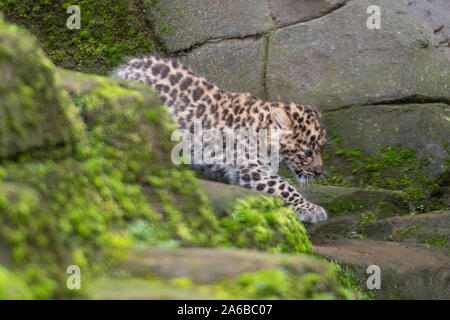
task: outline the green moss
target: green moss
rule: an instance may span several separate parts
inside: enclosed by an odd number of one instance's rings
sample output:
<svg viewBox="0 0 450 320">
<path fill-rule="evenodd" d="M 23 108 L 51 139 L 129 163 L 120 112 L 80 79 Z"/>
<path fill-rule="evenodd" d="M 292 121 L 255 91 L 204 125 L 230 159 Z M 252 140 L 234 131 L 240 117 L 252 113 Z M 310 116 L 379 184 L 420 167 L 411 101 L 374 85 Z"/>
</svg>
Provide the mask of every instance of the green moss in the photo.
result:
<svg viewBox="0 0 450 320">
<path fill-rule="evenodd" d="M 370 156 L 364 155 L 362 151 L 358 149 L 346 149 L 340 147 L 340 139 L 338 137 L 331 142 L 329 147 L 324 156 L 325 162 L 333 163 L 328 167 L 329 175 L 322 183 L 328 185 L 354 186 L 362 188 L 383 189 L 399 191 L 406 197 L 411 207 L 416 211 L 422 212 L 443 209 L 447 206 L 441 195 L 441 189 L 444 184 L 441 178 L 433 179 L 426 178 L 424 174 L 424 170 L 428 164 L 428 160 L 416 156 L 415 150 L 408 148 L 404 148 L 400 145 L 394 146 L 384 146 L 373 152 Z"/>
<path fill-rule="evenodd" d="M 77 117 L 77 113 L 66 92 L 62 91 L 60 79 L 54 71 L 54 67 L 45 56 L 42 50 L 38 48 L 36 40 L 26 32 L 12 25 L 6 23 L 0 18 L 0 69 L 4 70 L 0 75 L 0 159 L 15 157 L 21 153 L 35 148 L 51 148 L 65 144 L 73 144 L 82 138 L 83 126 Z"/>
<path fill-rule="evenodd" d="M 27 299 L 31 299 L 33 296 L 30 290 L 21 278 L 1 266 L 0 267 L 0 300 L 14 300 L 18 299 L 22 300 Z"/>
<path fill-rule="evenodd" d="M 101 273 L 116 261 L 115 249 L 137 243 L 167 246 L 175 240 L 181 244 L 212 245 L 218 242 L 220 235 L 217 222 L 204 197 L 198 189 L 193 173 L 186 169 L 173 167 L 168 156 L 168 139 L 165 121 L 156 124 L 141 115 L 150 101 L 137 91 L 131 92 L 120 89 L 107 98 L 101 95 L 102 89 L 81 93 L 74 98 L 86 120 L 88 144 L 78 144 L 78 151 L 75 158 L 42 159 L 38 161 L 6 162 L 0 166 L 3 178 L 2 190 L 0 200 L 0 236 L 8 245 L 15 266 L 30 276 L 25 278 L 36 298 L 65 297 L 72 295 L 63 285 L 66 277 L 65 269 L 68 265 L 75 264 L 81 267 L 85 277 Z M 167 120 L 160 104 L 153 105 L 161 120 Z M 155 143 L 148 144 L 148 135 L 155 132 Z M 156 189 L 152 185 L 156 181 L 162 184 Z M 110 84 L 105 88 L 111 89 Z"/>
<path fill-rule="evenodd" d="M 361 227 L 365 225 L 366 224 L 377 221 L 379 217 L 379 215 L 375 212 L 370 210 L 366 210 L 360 217 L 360 220 L 359 227 Z"/>
<path fill-rule="evenodd" d="M 284 269 L 264 269 L 252 272 L 242 273 L 235 278 L 225 279 L 215 283 L 206 285 L 197 285 L 188 278 L 179 278 L 170 280 L 169 284 L 185 290 L 187 289 L 197 291 L 203 295 L 210 296 L 220 299 L 287 299 L 291 300 L 306 299 L 312 299 L 316 300 L 321 299 L 354 299 L 353 294 L 339 284 L 334 268 L 331 267 L 325 274 L 309 273 L 300 276 L 292 273 Z"/>
<path fill-rule="evenodd" d="M 418 224 L 416 224 L 414 225 L 402 228 L 399 228 L 395 230 L 394 231 L 391 238 L 395 239 L 397 241 L 402 241 L 411 235 L 411 233 L 417 233 L 420 229 L 421 226 Z"/>
<path fill-rule="evenodd" d="M 219 241 L 220 233 L 216 219 L 207 203 L 206 197 L 200 192 L 193 172 L 183 166 L 177 167 L 173 165 L 170 157 L 172 145 L 168 134 L 175 126 L 152 90 L 140 86 L 127 88 L 119 87 L 112 81 L 101 79 L 91 89 L 81 92 L 72 91 L 73 98 L 86 122 L 90 143 L 93 147 L 93 152 L 100 157 L 105 158 L 109 164 L 111 173 L 120 174 L 124 182 L 141 184 L 143 192 L 155 205 L 156 211 L 160 213 L 176 234 L 179 240 L 200 244 L 214 245 Z M 151 111 L 152 117 L 148 116 Z"/>
<path fill-rule="evenodd" d="M 173 126 L 154 91 L 142 86 L 120 87 L 112 80 L 66 73 L 63 79 L 78 110 L 74 115 L 84 118 L 83 134 L 86 138 L 77 142 L 71 152 L 65 152 L 65 146 L 23 152 L 14 161 L 6 160 L 0 162 L 0 225 L 0 239 L 8 248 L 13 265 L 30 290 L 32 298 L 65 298 L 85 293 L 66 290 L 67 266 L 74 264 L 81 266 L 84 280 L 103 273 L 121 257 L 116 250 L 121 247 L 139 244 L 167 246 L 182 245 L 213 246 L 222 239 L 218 223 L 199 188 L 193 173 L 184 167 L 175 167 L 170 160 L 170 132 Z M 153 110 L 153 119 L 146 116 L 148 110 Z"/>
<path fill-rule="evenodd" d="M 81 267 L 85 275 L 100 272 L 115 260 L 114 254 L 105 253 L 109 250 L 131 245 L 133 241 L 132 235 L 126 231 L 127 224 L 137 219 L 144 219 L 153 224 L 160 224 L 161 218 L 151 207 L 138 186 L 124 183 L 116 175 L 108 174 L 102 159 L 91 159 L 81 162 L 68 159 L 56 163 L 52 161 L 17 165 L 8 168 L 5 180 L 14 182 L 3 184 L 3 192 L 6 196 L 0 209 L 0 219 L 2 226 L 0 234 L 9 247 L 14 265 L 25 272 L 26 279 L 37 299 L 70 294 L 64 290 L 65 269 L 68 265 L 75 264 Z M 160 225 L 156 239 L 165 239 L 170 235 L 167 229 Z"/>
<path fill-rule="evenodd" d="M 226 240 L 228 244 L 241 248 L 251 248 L 275 252 L 308 253 L 312 253 L 312 246 L 307 237 L 305 228 L 298 218 L 290 208 L 284 206 L 284 202 L 280 199 L 265 197 L 256 198 L 251 197 L 245 200 L 239 200 L 229 216 L 222 219 L 220 223 L 224 230 Z"/>
<path fill-rule="evenodd" d="M 353 200 L 347 200 L 339 199 L 329 203 L 327 206 L 328 211 L 331 213 L 351 213 L 355 211 L 356 209 L 355 201 Z"/>
<path fill-rule="evenodd" d="M 448 246 L 447 237 L 445 236 L 434 236 L 430 238 L 422 241 L 423 243 L 440 247 L 446 247 Z"/>
<path fill-rule="evenodd" d="M 65 68 L 92 73 L 105 74 L 122 61 L 124 57 L 153 52 L 156 46 L 143 9 L 141 2 L 137 0 L 127 1 L 122 0 L 100 1 L 77 0 L 69 3 L 62 3 L 58 1 L 39 0 L 31 1 L 18 1 L 0 0 L 0 9 L 5 15 L 7 19 L 30 30 L 41 42 L 46 52 L 54 63 Z M 75 29 L 71 30 L 65 25 L 70 15 L 66 13 L 67 5 L 79 5 L 81 13 L 81 29 Z"/>
<path fill-rule="evenodd" d="M 291 274 L 285 270 L 279 269 L 267 269 L 254 272 L 241 274 L 233 283 L 228 283 L 224 282 L 216 286 L 223 296 L 228 298 L 265 299 L 287 299 L 291 300 L 302 299 L 353 299 L 352 295 L 344 289 L 339 287 L 332 277 L 312 273 L 308 273 L 302 276 L 296 276 Z"/>
<path fill-rule="evenodd" d="M 374 293 L 368 290 L 366 286 L 360 281 L 348 267 L 340 265 L 335 260 L 330 262 L 332 268 L 337 276 L 338 281 L 340 285 L 341 285 L 353 294 L 357 299 L 366 300 L 370 300 L 375 298 Z"/>
</svg>

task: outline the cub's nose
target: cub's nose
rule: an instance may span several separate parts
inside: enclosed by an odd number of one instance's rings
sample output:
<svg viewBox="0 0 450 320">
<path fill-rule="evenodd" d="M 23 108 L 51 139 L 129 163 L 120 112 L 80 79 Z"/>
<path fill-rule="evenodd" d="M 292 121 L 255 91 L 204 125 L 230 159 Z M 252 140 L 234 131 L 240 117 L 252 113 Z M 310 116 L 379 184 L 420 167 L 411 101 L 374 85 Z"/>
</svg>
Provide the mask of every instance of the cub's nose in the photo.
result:
<svg viewBox="0 0 450 320">
<path fill-rule="evenodd" d="M 314 166 L 314 173 L 317 177 L 318 176 L 323 173 L 323 165 L 316 165 L 318 166 Z"/>
</svg>

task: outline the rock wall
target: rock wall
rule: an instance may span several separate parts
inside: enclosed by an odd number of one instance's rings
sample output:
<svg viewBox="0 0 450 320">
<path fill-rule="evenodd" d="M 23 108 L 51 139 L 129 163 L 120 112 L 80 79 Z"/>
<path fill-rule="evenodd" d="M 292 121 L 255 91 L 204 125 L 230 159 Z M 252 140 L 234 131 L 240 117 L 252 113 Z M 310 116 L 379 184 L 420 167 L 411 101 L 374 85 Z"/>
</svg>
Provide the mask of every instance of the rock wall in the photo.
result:
<svg viewBox="0 0 450 320">
<path fill-rule="evenodd" d="M 450 98 L 450 50 L 449 46 L 450 12 L 448 1 L 390 0 L 277 0 L 247 1 L 239 0 L 215 1 L 173 0 L 162 1 L 154 0 L 131 1 L 115 0 L 108 5 L 83 1 L 78 2 L 84 18 L 81 30 L 69 30 L 64 26 L 68 16 L 63 6 L 41 0 L 34 2 L 0 2 L 0 8 L 9 20 L 27 27 L 35 33 L 54 62 L 66 68 L 104 74 L 116 65 L 126 56 L 155 52 L 179 57 L 185 63 L 223 88 L 234 91 L 248 91 L 265 99 L 288 101 L 316 105 L 323 113 L 334 112 L 327 119 L 327 125 L 334 129 L 331 136 L 340 136 L 345 142 L 344 148 L 361 148 L 366 156 L 371 156 L 377 151 L 362 146 L 366 143 L 348 132 L 357 132 L 360 125 L 354 118 L 347 120 L 348 111 L 356 106 L 365 106 L 369 113 L 366 117 L 376 125 L 383 122 L 386 106 L 394 105 L 401 110 L 423 110 L 403 117 L 401 113 L 395 114 L 397 126 L 375 131 L 366 145 L 378 147 L 380 141 L 414 149 L 418 158 L 425 157 L 431 163 L 424 171 L 428 177 L 435 178 L 443 173 L 449 156 L 445 146 L 449 139 L 448 109 Z M 381 10 L 381 30 L 369 30 L 366 25 L 368 17 L 367 8 L 371 5 L 379 5 Z M 422 139 L 408 139 L 409 128 L 413 128 Z M 421 126 L 421 116 L 428 111 L 426 125 Z M 436 140 L 435 128 L 439 127 L 439 136 Z M 331 166 L 338 161 L 332 155 Z M 341 126 L 349 129 L 341 133 Z"/>
<path fill-rule="evenodd" d="M 156 34 L 161 38 L 168 54 L 180 56 L 184 62 L 222 87 L 234 91 L 248 91 L 266 99 L 288 101 L 315 105 L 324 113 L 332 112 L 327 118 L 327 124 L 335 136 L 341 136 L 345 147 L 361 148 L 367 156 L 383 145 L 400 145 L 417 150 L 417 157 L 426 157 L 431 163 L 426 170 L 427 175 L 434 177 L 442 174 L 448 154 L 444 146 L 450 139 L 449 105 L 450 97 L 450 49 L 447 44 L 450 27 L 448 2 L 398 1 L 381 0 L 375 1 L 309 1 L 305 0 L 255 1 L 185 1 L 171 0 L 148 4 L 149 20 L 154 21 Z M 366 25 L 367 9 L 371 5 L 379 5 L 381 9 L 381 30 L 369 30 Z M 365 106 L 353 112 L 354 106 Z"/>
</svg>

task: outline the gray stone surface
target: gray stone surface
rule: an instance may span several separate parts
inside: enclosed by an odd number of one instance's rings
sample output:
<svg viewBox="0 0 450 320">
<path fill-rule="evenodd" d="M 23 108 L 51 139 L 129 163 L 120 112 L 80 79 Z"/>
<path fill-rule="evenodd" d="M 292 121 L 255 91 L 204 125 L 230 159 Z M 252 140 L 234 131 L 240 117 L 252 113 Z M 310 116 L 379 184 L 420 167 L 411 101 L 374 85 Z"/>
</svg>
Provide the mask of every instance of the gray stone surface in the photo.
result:
<svg viewBox="0 0 450 320">
<path fill-rule="evenodd" d="M 312 186 L 305 188 L 294 184 L 305 198 L 314 203 L 324 207 L 327 211 L 329 217 L 345 216 L 351 214 L 358 214 L 369 210 L 377 213 L 379 217 L 388 217 L 405 214 L 409 212 L 409 207 L 404 197 L 394 192 L 386 190 L 373 190 L 347 187 L 327 186 Z M 259 192 L 237 186 L 199 179 L 199 183 L 208 198 L 208 201 L 217 216 L 222 217 L 226 215 L 233 207 L 238 199 L 243 199 L 251 196 L 256 197 L 264 195 Z"/>
<path fill-rule="evenodd" d="M 430 1 L 418 0 L 403 0 L 404 3 L 415 10 L 419 16 L 423 19 L 424 23 L 428 24 L 432 28 L 436 35 L 439 40 L 439 46 L 450 46 L 450 1 L 446 0 L 434 0 Z"/>
<path fill-rule="evenodd" d="M 342 139 L 342 148 L 358 148 L 367 154 L 373 153 L 378 148 L 385 145 L 393 145 L 400 144 L 404 147 L 415 149 L 417 156 L 429 159 L 430 165 L 425 168 L 425 172 L 434 176 L 439 175 L 443 171 L 445 159 L 449 157 L 443 144 L 450 142 L 450 106 L 446 104 L 434 103 L 430 104 L 384 105 L 355 107 L 345 110 L 331 112 L 324 115 L 325 123 L 329 131 L 336 132 Z"/>
<path fill-rule="evenodd" d="M 375 240 L 387 240 L 400 242 L 417 243 L 423 243 L 440 247 L 445 248 L 444 250 L 450 253 L 448 242 L 450 241 L 450 211 L 443 212 L 438 211 L 422 214 L 387 218 L 365 224 L 361 230 L 366 237 Z M 441 238 L 440 242 L 436 241 Z"/>
<path fill-rule="evenodd" d="M 264 68 L 263 63 L 264 59 L 266 39 L 264 37 L 257 39 L 228 40 L 214 43 L 206 44 L 192 51 L 180 60 L 189 66 L 197 73 L 203 75 L 222 89 L 230 91 L 243 92 L 247 91 L 260 97 L 264 96 L 263 76 L 264 72 Z"/>
<path fill-rule="evenodd" d="M 362 0 L 349 2 L 344 6 L 321 18 L 278 30 L 270 36 L 267 76 L 267 84 L 270 98 L 317 105 L 324 111 L 355 104 L 377 103 L 419 96 L 450 100 L 450 60 L 448 55 L 443 53 L 448 48 L 436 48 L 439 42 L 431 28 L 422 22 L 415 10 L 398 1 L 379 0 L 375 1 Z M 366 21 L 369 16 L 366 12 L 368 5 L 377 4 L 381 6 L 381 30 L 369 30 L 366 25 Z"/>
<path fill-rule="evenodd" d="M 315 253 L 337 260 L 341 265 L 345 265 L 354 271 L 356 276 L 365 284 L 369 275 L 366 272 L 368 266 L 373 265 L 379 266 L 381 271 L 381 288 L 373 291 L 378 299 L 450 299 L 449 285 L 450 277 L 450 258 L 443 253 L 410 244 L 397 243 L 388 241 L 354 240 L 345 240 L 330 240 L 314 243 L 313 249 Z"/>
<path fill-rule="evenodd" d="M 269 0 L 269 3 L 275 24 L 278 27 L 310 20 L 327 14 L 345 4 L 348 0 Z"/>
<path fill-rule="evenodd" d="M 298 188 L 301 192 L 308 200 L 325 208 L 329 217 L 333 217 L 355 213 L 359 213 L 369 211 L 377 212 L 379 216 L 386 217 L 405 214 L 409 212 L 408 204 L 404 197 L 394 192 L 388 190 L 355 188 L 351 187 L 325 186 L 311 186 L 305 190 Z"/>
<path fill-rule="evenodd" d="M 226 38 L 237 38 L 260 33 L 268 30 L 273 27 L 273 23 L 267 2 L 260 0 L 166 0 L 162 1 L 158 1 L 156 5 L 150 3 L 152 1 L 144 1 L 145 5 L 149 11 L 149 20 L 154 24 L 157 35 L 162 38 L 169 52 L 186 49 L 204 42 L 211 39 Z"/>
</svg>

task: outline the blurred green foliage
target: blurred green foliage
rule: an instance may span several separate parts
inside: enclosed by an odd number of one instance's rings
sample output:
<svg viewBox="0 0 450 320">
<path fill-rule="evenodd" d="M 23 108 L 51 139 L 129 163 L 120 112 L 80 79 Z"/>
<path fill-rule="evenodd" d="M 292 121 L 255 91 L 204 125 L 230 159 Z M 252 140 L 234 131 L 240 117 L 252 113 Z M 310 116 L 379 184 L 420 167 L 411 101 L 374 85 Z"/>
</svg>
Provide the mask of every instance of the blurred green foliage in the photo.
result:
<svg viewBox="0 0 450 320">
<path fill-rule="evenodd" d="M 221 224 L 225 231 L 225 239 L 231 244 L 236 247 L 243 248 L 249 248 L 274 252 L 305 253 L 312 254 L 312 246 L 306 234 L 306 229 L 290 207 L 286 207 L 283 200 L 274 198 L 264 197 L 257 198 L 251 197 L 245 200 L 239 200 L 229 216 L 222 219 Z"/>
</svg>

